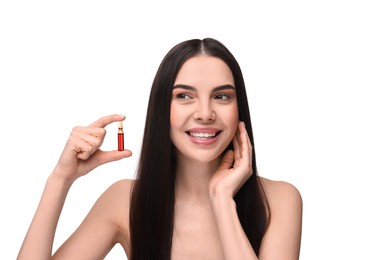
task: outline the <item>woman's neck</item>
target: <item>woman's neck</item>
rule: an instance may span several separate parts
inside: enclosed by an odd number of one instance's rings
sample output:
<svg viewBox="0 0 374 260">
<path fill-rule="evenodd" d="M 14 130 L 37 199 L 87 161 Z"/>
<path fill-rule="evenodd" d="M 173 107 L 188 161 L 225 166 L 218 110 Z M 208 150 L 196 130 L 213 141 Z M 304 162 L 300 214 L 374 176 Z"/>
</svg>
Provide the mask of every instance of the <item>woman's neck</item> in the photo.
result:
<svg viewBox="0 0 374 260">
<path fill-rule="evenodd" d="M 220 158 L 210 162 L 201 162 L 187 158 L 183 155 L 179 155 L 177 160 L 176 177 L 176 195 L 178 199 L 199 200 L 209 197 L 209 182 L 212 176 L 219 166 Z"/>
</svg>

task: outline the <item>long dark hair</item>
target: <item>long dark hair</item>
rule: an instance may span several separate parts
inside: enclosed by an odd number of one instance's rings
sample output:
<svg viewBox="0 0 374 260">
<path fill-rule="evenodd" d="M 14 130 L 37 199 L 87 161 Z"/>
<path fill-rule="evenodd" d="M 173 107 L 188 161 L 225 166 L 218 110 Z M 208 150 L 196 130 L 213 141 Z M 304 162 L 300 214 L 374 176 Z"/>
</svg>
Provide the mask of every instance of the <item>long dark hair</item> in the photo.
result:
<svg viewBox="0 0 374 260">
<path fill-rule="evenodd" d="M 254 174 L 241 188 L 234 197 L 237 207 L 237 212 L 242 226 L 254 250 L 258 256 L 262 239 L 267 228 L 270 217 L 269 206 L 261 183 L 257 174 L 253 135 L 247 98 L 244 81 L 240 67 L 236 60 L 229 50 L 217 40 L 210 38 L 201 39 L 195 39 L 182 42 L 171 49 L 160 64 L 153 83 L 150 95 L 142 147 L 136 180 L 132 192 L 130 212 L 131 260 L 165 260 L 170 259 L 173 233 L 174 217 L 176 157 L 170 137 L 170 106 L 173 86 L 178 72 L 185 61 L 194 56 L 204 54 L 217 57 L 223 60 L 231 70 L 234 78 L 240 120 L 244 121 L 253 147 L 253 158 L 252 165 Z"/>
</svg>

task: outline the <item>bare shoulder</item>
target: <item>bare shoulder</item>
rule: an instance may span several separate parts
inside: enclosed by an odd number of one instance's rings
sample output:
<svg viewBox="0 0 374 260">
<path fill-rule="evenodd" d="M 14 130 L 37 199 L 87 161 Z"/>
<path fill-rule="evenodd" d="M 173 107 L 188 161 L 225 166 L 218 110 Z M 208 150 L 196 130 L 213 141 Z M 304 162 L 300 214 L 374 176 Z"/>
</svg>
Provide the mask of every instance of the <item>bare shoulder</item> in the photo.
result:
<svg viewBox="0 0 374 260">
<path fill-rule="evenodd" d="M 128 216 L 128 212 L 130 203 L 131 190 L 133 185 L 133 180 L 128 179 L 124 179 L 115 182 L 103 193 L 99 199 L 100 202 L 107 207 L 111 207 L 109 211 L 114 213 L 115 215 L 122 216 Z"/>
<path fill-rule="evenodd" d="M 285 204 L 294 204 L 294 206 L 302 206 L 302 198 L 301 194 L 297 188 L 292 184 L 288 182 L 282 181 L 276 181 L 260 177 L 262 183 L 268 200 L 271 208 L 278 207 Z"/>
<path fill-rule="evenodd" d="M 110 218 L 118 228 L 117 241 L 122 245 L 126 252 L 128 251 L 130 246 L 129 241 L 130 241 L 129 220 L 129 216 L 131 196 L 131 192 L 134 180 L 128 179 L 124 179 L 115 182 L 102 194 L 98 201 L 98 203 L 103 205 L 104 209 L 107 213 L 111 215 Z"/>
<path fill-rule="evenodd" d="M 114 182 L 104 193 L 104 195 L 110 196 L 113 195 L 119 195 L 119 198 L 123 198 L 130 194 L 133 184 L 134 180 L 128 179 L 124 179 Z"/>
<path fill-rule="evenodd" d="M 300 192 L 295 186 L 288 182 L 271 180 L 260 177 L 269 204 L 271 216 L 269 225 L 262 242 L 260 253 L 262 259 L 299 259 L 300 248 L 302 228 L 302 198 Z M 274 250 L 275 247 L 278 250 Z"/>
</svg>

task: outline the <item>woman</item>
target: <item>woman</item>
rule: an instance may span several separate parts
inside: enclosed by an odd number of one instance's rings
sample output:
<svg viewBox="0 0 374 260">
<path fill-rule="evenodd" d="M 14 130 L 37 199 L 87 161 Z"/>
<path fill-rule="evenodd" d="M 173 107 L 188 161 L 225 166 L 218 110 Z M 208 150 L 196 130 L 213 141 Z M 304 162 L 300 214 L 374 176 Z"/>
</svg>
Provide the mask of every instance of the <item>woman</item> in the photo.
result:
<svg viewBox="0 0 374 260">
<path fill-rule="evenodd" d="M 142 149 L 136 180 L 122 180 L 112 185 L 97 201 L 80 226 L 64 244 L 54 253 L 53 259 L 103 259 L 115 244 L 120 243 L 131 259 L 298 259 L 301 236 L 302 202 L 298 189 L 288 183 L 268 180 L 257 175 L 253 136 L 244 82 L 239 65 L 226 47 L 216 40 L 208 38 L 203 40 L 191 40 L 180 43 L 170 50 L 162 62 L 155 77 L 150 96 Z M 59 217 L 68 191 L 74 181 L 101 164 L 131 156 L 130 150 L 104 152 L 99 149 L 105 136 L 105 125 L 124 120 L 122 115 L 111 115 L 100 119 L 89 126 L 74 128 L 59 161 L 48 180 L 38 208 L 20 251 L 18 259 L 51 259 L 53 239 Z"/>
</svg>

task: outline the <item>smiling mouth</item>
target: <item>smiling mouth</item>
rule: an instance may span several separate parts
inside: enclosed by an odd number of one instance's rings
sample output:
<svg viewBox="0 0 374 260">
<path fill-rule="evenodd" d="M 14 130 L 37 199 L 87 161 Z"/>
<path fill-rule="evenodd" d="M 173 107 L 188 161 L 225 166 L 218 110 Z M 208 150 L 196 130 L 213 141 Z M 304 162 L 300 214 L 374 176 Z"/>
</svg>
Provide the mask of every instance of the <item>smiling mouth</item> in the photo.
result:
<svg viewBox="0 0 374 260">
<path fill-rule="evenodd" d="M 205 140 L 213 139 L 221 133 L 221 131 L 215 132 L 209 132 L 211 133 L 203 132 L 198 132 L 186 131 L 187 134 L 192 137 L 196 139 Z"/>
</svg>

